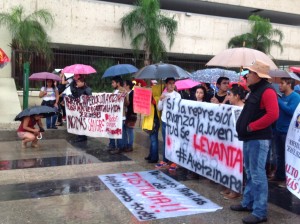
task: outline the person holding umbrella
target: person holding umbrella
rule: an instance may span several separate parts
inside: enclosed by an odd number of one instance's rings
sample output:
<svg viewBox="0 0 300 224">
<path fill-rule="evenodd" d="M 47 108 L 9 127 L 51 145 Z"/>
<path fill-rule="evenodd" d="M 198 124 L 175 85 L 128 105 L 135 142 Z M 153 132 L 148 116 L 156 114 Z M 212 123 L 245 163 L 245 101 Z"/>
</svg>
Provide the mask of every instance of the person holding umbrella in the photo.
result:
<svg viewBox="0 0 300 224">
<path fill-rule="evenodd" d="M 31 145 L 31 147 L 36 148 L 38 147 L 38 137 L 40 134 L 40 133 L 44 131 L 41 119 L 43 117 L 40 115 L 33 115 L 31 116 L 25 116 L 22 120 L 20 125 L 17 131 L 18 137 L 22 139 L 22 143 L 21 145 L 23 149 L 27 148 L 27 144 L 28 142 L 32 142 Z M 36 123 L 39 127 L 40 128 L 35 128 Z"/>
<path fill-rule="evenodd" d="M 54 80 L 48 79 L 46 80 L 46 84 L 45 86 L 41 88 L 39 95 L 40 98 L 43 98 L 42 104 L 40 105 L 45 106 L 46 106 L 58 108 L 59 94 L 58 90 L 54 83 Z M 46 118 L 46 123 L 47 129 L 57 129 L 56 124 L 57 115 L 56 114 L 54 115 Z"/>
</svg>

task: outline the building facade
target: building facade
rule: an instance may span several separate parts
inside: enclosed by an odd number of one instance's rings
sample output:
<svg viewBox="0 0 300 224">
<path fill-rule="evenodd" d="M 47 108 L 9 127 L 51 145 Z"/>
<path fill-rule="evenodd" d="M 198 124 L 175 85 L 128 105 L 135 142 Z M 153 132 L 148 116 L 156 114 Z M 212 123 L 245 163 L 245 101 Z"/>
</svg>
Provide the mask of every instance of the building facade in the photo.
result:
<svg viewBox="0 0 300 224">
<path fill-rule="evenodd" d="M 280 65 L 300 65 L 300 44 L 299 40 L 300 28 L 300 1 L 296 0 L 278 0 L 274 1 L 268 0 L 263 1 L 259 0 L 248 1 L 246 0 L 166 0 L 161 0 L 161 6 L 165 15 L 173 16 L 178 22 L 178 29 L 175 41 L 173 47 L 168 50 L 168 55 L 173 57 L 191 59 L 205 64 L 211 57 L 227 48 L 227 44 L 230 38 L 250 31 L 250 27 L 247 19 L 253 12 L 270 19 L 274 27 L 280 29 L 284 34 L 284 39 L 282 43 L 284 50 L 281 54 L 280 48 L 272 47 L 271 54 Z M 74 48 L 83 51 L 88 50 L 107 51 L 115 51 L 127 53 L 131 53 L 130 38 L 122 38 L 120 26 L 120 19 L 133 9 L 132 1 L 128 0 L 110 1 L 84 0 L 53 0 L 49 1 L 33 0 L 12 0 L 0 2 L 0 12 L 8 12 L 11 7 L 21 5 L 25 8 L 25 12 L 31 13 L 35 10 L 42 9 L 47 9 L 55 16 L 55 23 L 52 29 L 48 30 L 53 48 L 57 50 Z M 0 27 L 0 46 L 8 55 L 12 55 L 9 45 L 11 38 L 7 30 Z M 1 70 L 1 76 L 11 77 L 12 70 L 12 66 L 7 66 Z"/>
</svg>

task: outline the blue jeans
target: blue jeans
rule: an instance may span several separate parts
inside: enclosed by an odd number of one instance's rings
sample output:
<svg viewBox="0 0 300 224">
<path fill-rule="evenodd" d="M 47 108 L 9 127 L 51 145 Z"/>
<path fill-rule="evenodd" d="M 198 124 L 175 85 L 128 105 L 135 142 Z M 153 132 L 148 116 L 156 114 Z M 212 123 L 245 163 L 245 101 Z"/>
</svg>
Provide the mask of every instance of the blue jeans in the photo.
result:
<svg viewBox="0 0 300 224">
<path fill-rule="evenodd" d="M 154 119 L 155 124 L 154 127 L 153 131 L 149 134 L 150 142 L 150 146 L 149 157 L 151 161 L 157 161 L 159 158 L 159 144 L 158 137 L 160 122 L 158 119 Z"/>
<path fill-rule="evenodd" d="M 163 144 L 162 151 L 163 157 L 163 161 L 167 163 L 168 162 L 170 161 L 167 159 L 166 160 L 165 153 L 165 144 L 166 140 L 165 142 L 166 138 L 166 123 L 164 122 L 162 122 L 162 132 Z"/>
<path fill-rule="evenodd" d="M 284 181 L 286 176 L 285 173 L 285 145 L 287 133 L 283 133 L 275 132 L 274 136 L 275 140 L 276 156 L 277 167 L 275 175 L 276 179 Z"/>
<path fill-rule="evenodd" d="M 109 147 L 113 149 L 115 149 L 116 147 L 116 141 L 117 143 L 117 147 L 119 149 L 123 149 L 125 147 L 123 139 L 126 137 L 124 137 L 125 135 L 124 126 L 125 126 L 123 121 L 122 134 L 122 138 L 120 139 L 109 139 Z"/>
<path fill-rule="evenodd" d="M 54 115 L 50 117 L 46 117 L 46 124 L 47 128 L 50 128 L 55 127 L 56 119 L 57 119 L 57 115 Z"/>
<path fill-rule="evenodd" d="M 134 128 L 127 127 L 124 123 L 123 128 L 124 135 L 123 142 L 123 146 L 129 148 L 133 146 L 134 138 Z"/>
<path fill-rule="evenodd" d="M 243 148 L 244 166 L 247 177 L 245 189 L 243 195 L 243 199 L 241 205 L 244 207 L 252 208 L 253 210 L 252 214 L 257 217 L 262 218 L 267 216 L 267 211 L 268 189 L 268 185 L 265 168 L 270 142 L 270 140 L 249 140 L 244 142 Z"/>
</svg>

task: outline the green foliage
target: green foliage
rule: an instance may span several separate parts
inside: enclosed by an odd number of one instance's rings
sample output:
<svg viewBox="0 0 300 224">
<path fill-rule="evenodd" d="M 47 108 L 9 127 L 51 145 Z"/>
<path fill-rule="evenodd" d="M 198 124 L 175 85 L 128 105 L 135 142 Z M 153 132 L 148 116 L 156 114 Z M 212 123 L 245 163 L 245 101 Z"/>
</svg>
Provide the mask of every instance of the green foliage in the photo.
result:
<svg viewBox="0 0 300 224">
<path fill-rule="evenodd" d="M 273 29 L 272 25 L 269 19 L 263 18 L 257 15 L 251 15 L 248 19 L 251 26 L 251 32 L 236 36 L 236 37 L 231 38 L 228 44 L 229 49 L 230 48 L 235 47 L 242 47 L 244 46 L 250 48 L 256 49 L 265 53 L 270 53 L 272 45 L 280 48 L 281 52 L 283 52 L 283 48 L 281 44 L 282 41 L 284 36 L 282 32 L 278 29 Z"/>
<path fill-rule="evenodd" d="M 158 62 L 164 59 L 166 55 L 166 48 L 161 38 L 160 31 L 164 30 L 169 40 L 170 49 L 174 42 L 177 29 L 177 21 L 174 20 L 174 16 L 170 18 L 162 14 L 161 14 L 159 2 L 158 0 L 138 0 L 136 3 L 136 7 L 133 11 L 121 18 L 121 28 L 123 38 L 128 34 L 131 39 L 131 45 L 136 56 L 141 49 L 145 52 L 145 64 L 150 64 L 150 61 L 154 62 Z"/>
<path fill-rule="evenodd" d="M 106 69 L 114 65 L 115 64 L 114 60 L 108 59 L 102 59 L 92 62 L 92 66 L 96 69 L 97 73 L 98 74 L 90 75 L 89 74 L 87 81 L 88 85 L 92 88 L 93 92 L 112 92 L 111 81 L 109 78 L 106 78 L 102 79 L 102 75 L 103 75 Z"/>
<path fill-rule="evenodd" d="M 39 54 L 48 60 L 51 60 L 53 56 L 50 46 L 49 42 L 49 38 L 46 32 L 46 27 L 52 27 L 54 20 L 53 16 L 48 11 L 43 9 L 36 11 L 26 16 L 25 15 L 24 9 L 21 5 L 16 7 L 12 8 L 10 13 L 0 13 L 0 25 L 6 27 L 9 31 L 12 37 L 12 41 L 11 45 L 12 49 L 14 49 L 26 52 L 23 57 L 24 57 L 24 61 L 30 61 L 31 51 Z"/>
</svg>

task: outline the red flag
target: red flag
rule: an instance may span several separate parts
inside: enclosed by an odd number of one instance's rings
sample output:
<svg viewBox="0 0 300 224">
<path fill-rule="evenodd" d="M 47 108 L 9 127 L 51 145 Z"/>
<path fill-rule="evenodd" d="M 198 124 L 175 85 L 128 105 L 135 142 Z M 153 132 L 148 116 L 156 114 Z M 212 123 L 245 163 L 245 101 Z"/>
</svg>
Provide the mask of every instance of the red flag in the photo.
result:
<svg viewBox="0 0 300 224">
<path fill-rule="evenodd" d="M 10 60 L 3 50 L 0 48 L 0 68 L 4 67 Z"/>
</svg>

